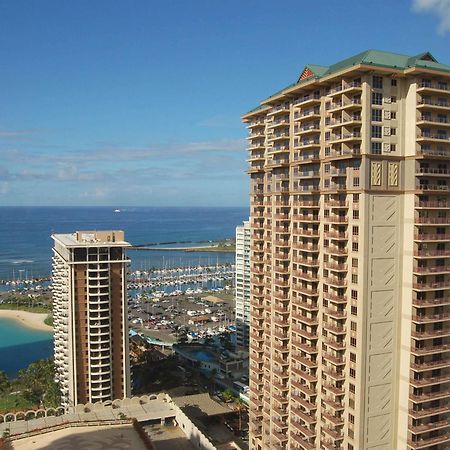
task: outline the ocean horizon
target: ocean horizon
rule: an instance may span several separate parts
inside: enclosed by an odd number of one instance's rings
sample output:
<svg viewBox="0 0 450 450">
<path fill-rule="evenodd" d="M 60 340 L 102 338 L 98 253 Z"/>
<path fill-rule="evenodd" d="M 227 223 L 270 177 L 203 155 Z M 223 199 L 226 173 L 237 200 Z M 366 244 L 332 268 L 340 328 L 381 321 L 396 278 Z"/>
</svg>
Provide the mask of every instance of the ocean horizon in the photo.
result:
<svg viewBox="0 0 450 450">
<path fill-rule="evenodd" d="M 51 270 L 52 242 L 51 233 L 67 233 L 81 230 L 124 229 L 126 240 L 134 245 L 163 242 L 196 242 L 233 238 L 235 234 L 235 227 L 249 218 L 249 207 L 178 207 L 76 206 L 67 207 L 63 206 L 0 206 L 0 279 L 8 280 L 50 276 Z M 234 261 L 234 255 L 223 253 L 192 253 L 181 251 L 167 252 L 130 250 L 128 254 L 131 259 L 131 269 L 139 269 L 167 266 L 230 263 Z"/>
</svg>

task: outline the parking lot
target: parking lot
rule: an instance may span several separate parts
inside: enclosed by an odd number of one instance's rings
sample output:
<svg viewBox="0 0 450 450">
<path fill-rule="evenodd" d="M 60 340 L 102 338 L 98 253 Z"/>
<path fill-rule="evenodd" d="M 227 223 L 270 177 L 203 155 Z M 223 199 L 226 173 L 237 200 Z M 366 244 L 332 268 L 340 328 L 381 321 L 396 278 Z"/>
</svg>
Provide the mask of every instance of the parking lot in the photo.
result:
<svg viewBox="0 0 450 450">
<path fill-rule="evenodd" d="M 208 293 L 204 293 L 198 296 L 188 296 L 184 295 L 163 297 L 155 301 L 142 296 L 129 300 L 129 319 L 130 327 L 139 332 L 166 342 L 175 342 L 181 329 L 188 330 L 193 333 L 198 333 L 199 337 L 212 336 L 221 332 L 227 327 L 234 324 L 235 313 L 233 296 L 230 292 L 225 291 L 221 293 L 214 292 L 214 297 L 220 297 L 220 302 L 207 301 Z"/>
</svg>

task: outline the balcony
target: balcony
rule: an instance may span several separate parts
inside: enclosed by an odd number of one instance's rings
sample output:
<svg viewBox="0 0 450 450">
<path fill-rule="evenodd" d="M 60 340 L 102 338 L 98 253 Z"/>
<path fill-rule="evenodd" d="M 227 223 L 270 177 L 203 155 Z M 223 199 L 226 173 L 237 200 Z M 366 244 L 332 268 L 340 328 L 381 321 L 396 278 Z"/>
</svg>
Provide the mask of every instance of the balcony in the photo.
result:
<svg viewBox="0 0 450 450">
<path fill-rule="evenodd" d="M 347 247 L 343 247 L 332 245 L 327 246 L 329 247 L 324 247 L 324 251 L 329 254 L 332 255 L 346 255 L 348 254 L 348 250 Z"/>
<path fill-rule="evenodd" d="M 323 217 L 323 220 L 328 223 L 347 223 L 348 221 L 348 216 L 332 215 L 328 216 Z"/>
<path fill-rule="evenodd" d="M 293 290 L 303 294 L 305 295 L 314 296 L 318 296 L 319 294 L 317 288 L 298 284 L 293 284 L 292 287 Z"/>
<path fill-rule="evenodd" d="M 418 143 L 419 142 L 436 142 L 449 141 L 450 139 L 449 135 L 448 135 L 444 133 L 438 133 L 434 134 L 430 132 L 422 132 L 417 138 Z"/>
<path fill-rule="evenodd" d="M 419 241 L 437 241 L 450 240 L 450 234 L 446 234 L 444 233 L 440 234 L 424 233 L 419 233 L 414 236 L 414 240 Z"/>
<path fill-rule="evenodd" d="M 323 280 L 323 282 L 331 286 L 342 287 L 347 286 L 347 282 L 346 278 L 334 277 L 325 277 Z"/>
<path fill-rule="evenodd" d="M 419 387 L 430 386 L 449 382 L 450 380 L 450 374 L 445 374 L 443 375 L 437 376 L 431 377 L 433 376 L 418 378 L 419 379 L 411 378 L 410 381 L 411 385 L 415 387 Z"/>
<path fill-rule="evenodd" d="M 414 322 L 421 323 L 440 322 L 448 320 L 450 320 L 450 312 L 444 312 L 446 313 L 434 314 L 427 314 L 413 315 L 412 317 L 412 321 Z"/>
<path fill-rule="evenodd" d="M 353 99 L 355 100 L 347 101 L 339 101 L 326 105 L 326 110 L 329 112 L 334 112 L 340 110 L 358 108 L 362 107 L 361 106 L 361 100 L 359 99 Z"/>
<path fill-rule="evenodd" d="M 447 83 L 437 83 L 429 81 L 425 81 L 417 84 L 417 92 L 431 92 L 439 94 L 450 94 L 450 92 Z"/>
<path fill-rule="evenodd" d="M 445 175 L 450 175 L 450 171 L 449 169 L 439 168 L 419 167 L 417 168 L 416 169 L 416 175 L 440 175 L 438 176 Z"/>
<path fill-rule="evenodd" d="M 444 344 L 442 345 L 438 345 L 418 346 L 414 347 L 414 345 L 411 349 L 411 352 L 413 355 L 422 356 L 428 355 L 445 352 L 450 351 L 450 344 Z"/>
<path fill-rule="evenodd" d="M 328 412 L 322 411 L 322 417 L 329 421 L 329 422 L 333 423 L 334 426 L 340 426 L 344 425 L 344 418 L 341 416 L 332 414 Z M 344 436 L 339 435 L 338 439 L 339 438 L 341 438 Z"/>
<path fill-rule="evenodd" d="M 345 326 L 339 324 L 333 324 L 326 322 L 323 323 L 323 328 L 328 331 L 332 333 L 337 335 L 346 333 L 346 329 Z"/>
<path fill-rule="evenodd" d="M 428 339 L 441 337 L 446 336 L 450 336 L 450 328 L 442 328 L 444 329 L 440 329 L 421 331 L 413 331 L 411 332 L 411 336 L 418 339 Z"/>
<path fill-rule="evenodd" d="M 361 155 L 360 149 L 343 149 L 339 150 L 331 150 L 329 154 L 325 154 L 325 159 L 336 159 L 347 158 L 360 157 Z"/>
<path fill-rule="evenodd" d="M 429 432 L 433 430 L 436 430 L 444 428 L 450 426 L 450 420 L 446 419 L 435 422 L 431 422 L 423 423 L 415 426 L 411 425 L 409 427 L 410 432 L 417 435 L 418 434 Z"/>
<path fill-rule="evenodd" d="M 346 304 L 347 302 L 347 297 L 343 295 L 339 295 L 328 292 L 323 292 L 323 298 L 337 304 Z"/>
<path fill-rule="evenodd" d="M 413 289 L 418 291 L 435 290 L 445 289 L 450 287 L 450 281 L 444 281 L 440 282 L 413 282 Z"/>
<path fill-rule="evenodd" d="M 291 399 L 293 400 L 304 408 L 308 411 L 313 411 L 317 409 L 317 407 L 315 404 L 308 401 L 299 395 L 295 394 L 291 394 Z"/>
<path fill-rule="evenodd" d="M 438 445 L 443 444 L 450 441 L 450 433 L 445 433 L 438 436 L 431 436 L 427 438 L 422 438 L 422 437 L 417 440 L 408 440 L 408 446 L 413 449 L 428 449 Z"/>
<path fill-rule="evenodd" d="M 409 410 L 409 414 L 414 418 L 416 419 L 429 416 L 436 415 L 441 413 L 448 412 L 449 405 L 450 404 L 446 403 L 445 404 L 438 406 L 426 408 L 422 408 L 417 410 L 411 409 Z"/>
<path fill-rule="evenodd" d="M 294 433 L 291 433 L 291 439 L 304 450 L 316 450 L 316 446 L 315 444 L 308 441 L 304 438 Z"/>
<path fill-rule="evenodd" d="M 320 139 L 316 138 L 314 139 L 306 139 L 298 140 L 294 145 L 295 148 L 312 148 L 320 146 Z"/>
<path fill-rule="evenodd" d="M 352 132 L 354 133 L 350 133 L 336 134 L 332 135 L 329 142 L 330 144 L 334 144 L 343 142 L 360 141 L 361 139 L 361 133 L 359 132 Z"/>
<path fill-rule="evenodd" d="M 340 356 L 334 355 L 328 352 L 324 352 L 322 355 L 324 359 L 330 362 L 335 366 L 338 366 L 345 365 L 345 358 L 342 356 Z"/>
<path fill-rule="evenodd" d="M 411 363 L 411 368 L 416 371 L 424 371 L 433 370 L 446 367 L 450 365 L 450 358 L 443 358 L 441 359 L 428 361 L 421 363 Z"/>
<path fill-rule="evenodd" d="M 435 258 L 450 257 L 450 250 L 433 250 L 424 249 L 420 250 L 416 250 L 414 253 L 415 258 L 416 257 L 423 258 Z"/>
<path fill-rule="evenodd" d="M 292 426 L 304 436 L 307 438 L 312 438 L 316 436 L 315 432 L 304 426 L 299 422 L 294 420 L 292 420 L 291 423 Z"/>
<path fill-rule="evenodd" d="M 450 203 L 447 201 L 420 201 L 416 204 L 416 208 L 433 209 L 435 208 L 440 209 L 446 209 L 450 208 Z"/>
<path fill-rule="evenodd" d="M 318 215 L 310 214 L 311 215 L 304 214 L 306 215 L 293 215 L 292 219 L 296 221 L 307 222 L 320 222 L 320 219 Z"/>
<path fill-rule="evenodd" d="M 446 305 L 450 304 L 450 298 L 446 297 L 445 297 L 440 298 L 420 299 L 414 298 L 412 301 L 413 305 L 419 307 L 423 308 L 426 307 L 430 307 Z"/>
<path fill-rule="evenodd" d="M 448 217 L 416 217 L 415 219 L 415 223 L 423 225 L 443 225 L 450 224 L 450 218 Z"/>
<path fill-rule="evenodd" d="M 317 354 L 318 352 L 317 346 L 314 346 L 303 343 L 300 341 L 294 339 L 293 341 L 292 339 L 292 345 L 308 354 Z"/>
<path fill-rule="evenodd" d="M 320 123 L 312 123 L 314 124 L 309 124 L 301 126 L 296 126 L 293 132 L 297 135 L 305 135 L 315 133 L 320 133 Z"/>
<path fill-rule="evenodd" d="M 425 158 L 437 158 L 439 159 L 444 158 L 448 158 L 450 154 L 450 151 L 446 149 L 418 149 L 416 153 L 418 154 L 416 155 Z"/>
<path fill-rule="evenodd" d="M 414 267 L 413 269 L 413 273 L 423 275 L 429 275 L 440 274 L 449 272 L 450 268 L 450 266 L 442 265 L 436 266 L 438 265 L 429 265 L 427 266 Z"/>
<path fill-rule="evenodd" d="M 427 392 L 415 395 L 414 394 L 410 394 L 410 400 L 414 403 L 419 403 L 432 401 L 444 398 L 450 397 L 450 389 L 443 389 L 443 390 L 432 392 Z"/>
<path fill-rule="evenodd" d="M 295 107 L 296 106 L 303 106 L 310 103 L 320 103 L 321 97 L 320 95 L 316 94 L 308 94 L 301 97 L 294 102 Z"/>
</svg>

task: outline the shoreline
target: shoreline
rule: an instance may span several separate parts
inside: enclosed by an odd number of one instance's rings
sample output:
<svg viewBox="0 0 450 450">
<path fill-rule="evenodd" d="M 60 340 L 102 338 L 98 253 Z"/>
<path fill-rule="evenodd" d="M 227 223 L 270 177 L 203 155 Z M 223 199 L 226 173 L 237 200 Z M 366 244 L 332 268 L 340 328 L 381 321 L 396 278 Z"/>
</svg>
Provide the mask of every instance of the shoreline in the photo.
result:
<svg viewBox="0 0 450 450">
<path fill-rule="evenodd" d="M 5 309 L 0 309 L 0 319 L 2 318 L 15 320 L 25 327 L 43 331 L 53 332 L 53 328 L 43 322 L 47 318 L 48 314 L 44 313 L 35 313 L 26 311 Z"/>
</svg>

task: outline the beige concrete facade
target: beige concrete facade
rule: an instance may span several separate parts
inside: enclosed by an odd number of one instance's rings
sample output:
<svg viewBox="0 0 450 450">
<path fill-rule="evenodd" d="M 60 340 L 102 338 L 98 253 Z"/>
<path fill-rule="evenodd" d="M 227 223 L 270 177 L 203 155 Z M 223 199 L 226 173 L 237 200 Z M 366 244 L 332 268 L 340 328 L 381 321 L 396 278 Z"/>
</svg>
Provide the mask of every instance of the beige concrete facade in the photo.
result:
<svg viewBox="0 0 450 450">
<path fill-rule="evenodd" d="M 358 62 L 322 68 L 316 66 L 306 67 L 297 83 L 262 102 L 261 106 L 242 117 L 249 131 L 249 173 L 251 180 L 250 448 L 254 450 L 281 449 L 377 449 L 450 449 L 450 251 L 449 244 L 450 69 L 437 63 L 429 53 L 416 57 L 402 57 L 406 66 Z M 385 54 L 386 61 L 393 62 L 398 55 Z"/>
<path fill-rule="evenodd" d="M 55 363 L 64 407 L 89 402 L 94 403 L 123 398 L 130 395 L 130 376 L 128 348 L 127 268 L 129 261 L 126 256 L 126 249 L 130 244 L 124 241 L 123 231 L 87 231 L 70 234 L 61 234 L 53 235 L 54 247 L 52 282 L 53 282 L 53 311 L 55 350 Z"/>
</svg>

